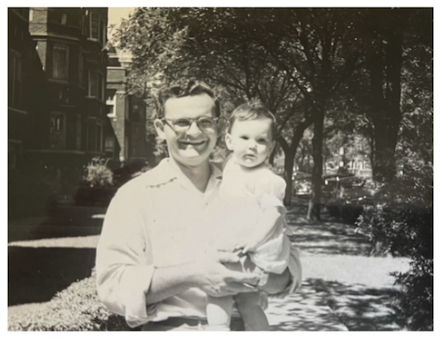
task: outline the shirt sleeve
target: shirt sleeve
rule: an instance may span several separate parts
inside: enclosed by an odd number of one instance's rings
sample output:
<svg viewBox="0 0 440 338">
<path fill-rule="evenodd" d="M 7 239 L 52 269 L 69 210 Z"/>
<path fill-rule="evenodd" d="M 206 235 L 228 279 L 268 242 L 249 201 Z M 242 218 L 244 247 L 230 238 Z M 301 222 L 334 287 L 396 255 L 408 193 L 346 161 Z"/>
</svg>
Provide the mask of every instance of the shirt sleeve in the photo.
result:
<svg viewBox="0 0 440 338">
<path fill-rule="evenodd" d="M 265 175 L 260 178 L 256 183 L 256 187 L 255 191 L 260 201 L 260 206 L 263 210 L 269 207 L 284 207 L 283 201 L 285 193 L 286 185 L 284 179 L 270 172 L 269 175 Z"/>
<path fill-rule="evenodd" d="M 111 202 L 106 215 L 97 249 L 96 267 L 97 275 L 97 290 L 100 301 L 112 312 L 124 316 L 129 326 L 134 327 L 144 324 L 148 321 L 146 294 L 149 288 L 154 270 L 151 251 L 146 234 L 145 220 L 141 208 L 137 206 L 138 196 L 134 196 L 132 190 L 123 186 L 118 192 Z"/>
</svg>

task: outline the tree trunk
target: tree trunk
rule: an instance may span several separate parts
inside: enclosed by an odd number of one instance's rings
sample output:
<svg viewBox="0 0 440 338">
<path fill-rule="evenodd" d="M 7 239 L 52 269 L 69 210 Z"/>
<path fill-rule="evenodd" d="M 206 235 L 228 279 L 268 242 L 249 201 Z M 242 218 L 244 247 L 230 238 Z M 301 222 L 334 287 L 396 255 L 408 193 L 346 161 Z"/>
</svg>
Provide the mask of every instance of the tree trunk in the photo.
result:
<svg viewBox="0 0 440 338">
<path fill-rule="evenodd" d="M 409 17 L 409 11 L 403 11 L 390 16 L 393 19 L 391 24 L 387 22 L 382 28 L 383 39 L 374 41 L 373 50 L 369 57 L 371 100 L 372 104 L 369 113 L 374 126 L 374 140 L 373 159 L 372 165 L 373 169 L 373 177 L 375 181 L 384 183 L 392 180 L 396 173 L 395 158 L 395 152 L 398 136 L 398 132 L 402 117 L 400 109 L 401 91 L 401 73 L 403 58 L 402 54 L 403 28 Z"/>
<path fill-rule="evenodd" d="M 313 156 L 314 164 L 312 172 L 312 186 L 311 188 L 312 192 L 311 197 L 309 201 L 309 205 L 307 218 L 312 221 L 320 220 L 320 213 L 322 185 L 322 172 L 323 166 L 322 151 L 322 147 L 324 135 L 323 133 L 324 119 L 324 112 L 325 111 L 321 110 L 316 114 L 316 118 L 314 124 L 314 135 L 312 139 L 312 152 Z"/>
<path fill-rule="evenodd" d="M 291 142 L 289 146 L 286 140 L 281 137 L 278 139 L 278 143 L 283 150 L 285 155 L 284 170 L 284 176 L 286 183 L 286 188 L 284 200 L 284 203 L 286 206 L 291 204 L 292 198 L 292 190 L 293 184 L 292 179 L 294 162 L 297 150 L 300 142 L 303 137 L 304 131 L 310 126 L 312 122 L 312 118 L 309 116 L 295 128 L 293 136 Z"/>
</svg>

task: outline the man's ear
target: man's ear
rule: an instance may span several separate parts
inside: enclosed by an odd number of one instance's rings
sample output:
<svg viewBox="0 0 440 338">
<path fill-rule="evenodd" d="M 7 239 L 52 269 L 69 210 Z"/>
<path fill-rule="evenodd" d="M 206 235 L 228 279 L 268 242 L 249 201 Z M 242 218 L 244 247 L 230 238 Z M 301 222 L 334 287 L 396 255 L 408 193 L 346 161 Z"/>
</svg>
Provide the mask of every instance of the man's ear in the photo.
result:
<svg viewBox="0 0 440 338">
<path fill-rule="evenodd" d="M 227 148 L 231 151 L 233 151 L 232 138 L 230 134 L 228 132 L 225 136 L 225 141 Z"/>
<path fill-rule="evenodd" d="M 158 137 L 164 140 L 166 139 L 165 136 L 164 127 L 164 123 L 159 119 L 155 119 L 154 124 L 155 129 L 157 134 L 158 134 Z"/>
</svg>

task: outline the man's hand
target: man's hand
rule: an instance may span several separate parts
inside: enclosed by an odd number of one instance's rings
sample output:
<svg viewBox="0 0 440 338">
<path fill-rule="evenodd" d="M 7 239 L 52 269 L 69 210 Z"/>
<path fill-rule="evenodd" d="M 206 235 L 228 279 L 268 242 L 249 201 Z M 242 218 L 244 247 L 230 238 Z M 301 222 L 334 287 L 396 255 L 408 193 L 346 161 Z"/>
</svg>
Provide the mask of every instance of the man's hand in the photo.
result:
<svg viewBox="0 0 440 338">
<path fill-rule="evenodd" d="M 230 295 L 234 295 L 238 293 L 249 292 L 254 292 L 258 289 L 252 285 L 257 285 L 259 281 L 259 274 L 232 270 L 225 267 L 224 264 L 230 265 L 235 263 L 238 265 L 237 270 L 241 270 L 241 265 L 239 257 L 236 253 L 220 251 L 208 254 L 202 259 L 195 263 L 196 271 L 196 282 L 197 286 L 211 296 L 216 297 L 220 297 Z"/>
<path fill-rule="evenodd" d="M 243 240 L 235 244 L 232 249 L 234 252 L 238 252 L 243 255 L 248 253 L 249 252 L 255 252 L 256 248 L 260 245 L 261 240 L 250 237 L 249 237 L 245 240 Z"/>
</svg>

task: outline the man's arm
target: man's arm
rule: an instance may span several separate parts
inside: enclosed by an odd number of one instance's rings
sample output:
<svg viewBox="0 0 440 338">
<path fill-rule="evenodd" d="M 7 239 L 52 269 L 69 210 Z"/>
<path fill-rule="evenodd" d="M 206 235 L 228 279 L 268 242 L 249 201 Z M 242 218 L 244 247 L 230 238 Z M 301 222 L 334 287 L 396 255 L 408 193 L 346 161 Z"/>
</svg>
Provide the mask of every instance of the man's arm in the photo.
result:
<svg viewBox="0 0 440 338">
<path fill-rule="evenodd" d="M 219 252 L 205 257 L 198 261 L 176 266 L 160 268 L 155 268 L 148 291 L 146 294 L 147 303 L 155 303 L 180 293 L 191 287 L 197 287 L 201 289 L 211 296 L 218 297 L 245 292 L 253 292 L 257 290 L 256 287 L 251 287 L 259 282 L 259 275 L 255 273 L 246 273 L 227 269 L 222 263 L 237 263 L 239 259 L 236 254 L 228 252 Z"/>
<path fill-rule="evenodd" d="M 133 195 L 133 191 L 123 187 L 118 192 L 108 208 L 97 250 L 96 268 L 97 274 L 97 290 L 100 301 L 112 312 L 124 316 L 131 327 L 141 325 L 148 321 L 147 306 L 177 294 L 191 287 L 198 287 L 213 296 L 220 296 L 242 292 L 253 291 L 253 287 L 246 287 L 241 283 L 257 284 L 259 279 L 257 275 L 227 270 L 222 263 L 235 260 L 231 253 L 220 253 L 216 256 L 204 256 L 198 261 L 186 264 L 164 268 L 158 268 L 154 266 L 151 244 L 145 234 L 145 217 L 141 211 L 146 207 L 134 205 L 142 198 Z"/>
</svg>

